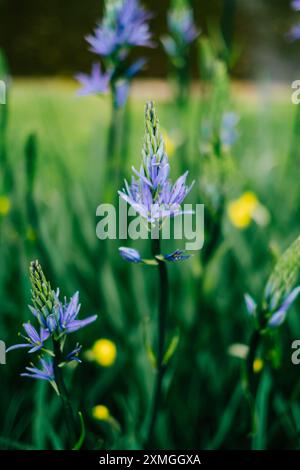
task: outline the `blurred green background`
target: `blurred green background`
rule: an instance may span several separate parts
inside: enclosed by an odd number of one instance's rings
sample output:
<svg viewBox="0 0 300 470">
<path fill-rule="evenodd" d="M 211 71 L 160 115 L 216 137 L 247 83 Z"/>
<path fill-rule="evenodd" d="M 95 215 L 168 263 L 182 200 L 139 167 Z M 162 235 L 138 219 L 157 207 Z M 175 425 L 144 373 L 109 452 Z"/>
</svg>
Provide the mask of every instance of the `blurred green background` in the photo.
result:
<svg viewBox="0 0 300 470">
<path fill-rule="evenodd" d="M 42 2 L 1 1 L 1 21 L 0 40 L 13 76 L 6 106 L 0 106 L 1 183 L 0 216 L 0 336 L 8 345 L 16 343 L 21 324 L 29 319 L 30 287 L 28 277 L 28 262 L 38 257 L 53 287 L 59 286 L 63 295 L 69 296 L 79 289 L 83 315 L 99 314 L 97 323 L 76 335 L 87 352 L 99 338 L 109 338 L 117 347 L 117 358 L 109 368 L 87 359 L 81 365 L 66 371 L 73 401 L 83 412 L 87 430 L 86 448 L 139 449 L 151 398 L 154 375 L 145 346 L 145 337 L 152 341 L 156 316 L 157 278 L 152 268 L 127 264 L 118 256 L 119 241 L 101 242 L 96 238 L 96 206 L 105 200 L 105 156 L 111 111 L 109 97 L 77 98 L 77 86 L 71 80 L 43 78 L 20 79 L 13 75 L 67 75 L 90 64 L 83 37 L 93 26 L 99 10 L 99 2 Z M 299 448 L 299 370 L 290 362 L 291 342 L 300 335 L 299 303 L 293 307 L 275 342 L 282 356 L 276 368 L 264 364 L 257 396 L 257 405 L 261 418 L 259 432 L 251 438 L 249 410 L 241 379 L 242 360 L 229 354 L 228 349 L 235 343 L 247 344 L 253 328 L 244 307 L 243 293 L 250 292 L 259 298 L 276 256 L 299 234 L 299 154 L 300 146 L 297 107 L 291 104 L 288 80 L 280 86 L 265 82 L 231 86 L 226 102 L 216 100 L 222 111 L 233 111 L 239 115 L 238 138 L 232 149 L 226 174 L 226 207 L 217 221 L 221 232 L 216 249 L 207 256 L 205 250 L 187 262 L 169 267 L 171 282 L 170 337 L 179 332 L 180 342 L 166 376 L 164 402 L 155 433 L 155 448 L 174 449 L 258 449 Z M 169 87 L 162 81 L 145 85 L 136 84 L 126 112 L 126 140 L 122 152 L 122 170 L 128 178 L 132 164 L 139 166 L 144 129 L 143 116 L 145 99 L 155 98 L 162 128 L 175 149 L 170 155 L 173 179 L 186 168 L 196 183 L 188 202 L 206 202 L 205 197 L 218 187 L 219 171 L 206 164 L 201 128 L 208 105 L 198 83 L 180 118 Z M 6 366 L 1 366 L 0 449 L 60 449 L 64 447 L 65 434 L 59 401 L 47 384 L 24 380 L 18 376 L 28 362 L 23 350 L 9 354 Z M 295 53 L 297 45 L 287 46 L 282 36 L 289 28 L 291 13 L 287 2 L 281 1 L 239 2 L 236 32 L 241 53 L 233 74 L 237 77 L 289 78 L 298 68 Z M 270 217 L 265 225 L 252 221 L 243 231 L 233 224 L 226 209 L 227 205 L 246 191 L 252 191 Z M 206 30 L 211 18 L 218 25 L 222 6 L 219 2 L 192 2 L 199 22 Z M 167 62 L 161 50 L 153 50 L 146 75 L 167 79 Z M 145 1 L 155 13 L 154 30 L 162 33 L 167 2 Z M 108 408 L 114 421 L 94 419 L 92 409 L 100 403 Z M 225 76 L 213 86 L 211 100 L 220 93 Z M 149 255 L 148 243 L 131 244 Z M 165 245 L 164 253 L 178 246 L 171 242 Z M 185 140 L 185 151 L 181 149 L 182 132 Z M 197 46 L 193 52 L 198 62 Z"/>
</svg>

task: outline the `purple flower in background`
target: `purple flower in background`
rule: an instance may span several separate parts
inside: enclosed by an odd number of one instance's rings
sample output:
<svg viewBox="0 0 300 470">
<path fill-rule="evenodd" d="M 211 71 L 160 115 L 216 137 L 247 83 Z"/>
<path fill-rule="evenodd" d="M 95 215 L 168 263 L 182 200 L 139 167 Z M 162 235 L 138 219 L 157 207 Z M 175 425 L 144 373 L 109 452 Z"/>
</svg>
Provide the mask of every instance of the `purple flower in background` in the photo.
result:
<svg viewBox="0 0 300 470">
<path fill-rule="evenodd" d="M 57 304 L 56 308 L 57 312 L 57 325 L 59 333 L 64 333 L 68 334 L 78 330 L 88 325 L 93 322 L 97 319 L 97 315 L 91 316 L 83 320 L 77 320 L 81 305 L 79 303 L 79 292 L 76 292 L 70 299 L 68 304 L 65 299 L 64 304 L 57 299 Z"/>
<path fill-rule="evenodd" d="M 21 335 L 28 343 L 18 344 L 14 345 L 8 348 L 6 352 L 8 352 L 20 348 L 30 348 L 28 352 L 33 353 L 43 348 L 44 346 L 44 342 L 48 339 L 50 335 L 49 331 L 41 327 L 39 334 L 36 329 L 29 323 L 25 323 L 23 326 L 26 332 L 27 336 Z"/>
<path fill-rule="evenodd" d="M 291 3 L 291 5 L 292 9 L 296 11 L 300 11 L 300 0 L 293 0 Z"/>
<path fill-rule="evenodd" d="M 121 257 L 127 261 L 134 263 L 138 263 L 142 262 L 141 256 L 140 255 L 138 251 L 132 248 L 120 247 L 119 250 Z"/>
<path fill-rule="evenodd" d="M 237 139 L 238 137 L 237 125 L 239 121 L 239 117 L 236 113 L 230 112 L 226 112 L 222 117 L 220 136 L 222 144 L 225 146 L 229 147 L 233 145 Z"/>
<path fill-rule="evenodd" d="M 122 59 L 126 57 L 129 48 L 135 46 L 152 47 L 151 36 L 148 21 L 152 16 L 140 6 L 139 0 L 125 0 L 121 2 L 116 2 L 112 7 L 107 8 L 106 15 L 102 23 L 95 29 L 94 34 L 86 38 L 91 47 L 91 51 L 105 57 L 115 54 L 120 54 L 118 57 Z"/>
<path fill-rule="evenodd" d="M 40 358 L 41 369 L 39 369 L 35 367 L 26 367 L 26 373 L 22 373 L 21 376 L 26 377 L 28 377 L 36 379 L 46 380 L 52 382 L 56 381 L 55 380 L 54 373 L 53 361 L 50 359 L 47 360 L 42 358 L 41 360 Z"/>
<path fill-rule="evenodd" d="M 128 56 L 132 48 L 139 46 L 152 47 L 151 36 L 149 25 L 149 19 L 153 16 L 141 6 L 139 0 L 107 0 L 105 3 L 105 12 L 103 20 L 96 28 L 93 34 L 86 37 L 88 43 L 92 52 L 100 56 L 105 67 L 106 73 L 102 73 L 99 65 L 94 65 L 91 76 L 83 74 L 78 74 L 76 78 L 84 85 L 78 94 L 82 95 L 106 93 L 110 87 L 113 94 L 113 102 L 116 109 L 123 107 L 126 103 L 128 97 L 130 86 L 130 82 L 141 69 L 144 65 L 146 61 L 142 58 L 128 67 L 124 63 Z"/>
<path fill-rule="evenodd" d="M 139 171 L 133 168 L 137 180 L 133 175 L 130 186 L 126 180 L 124 191 L 119 191 L 119 195 L 150 223 L 152 223 L 165 217 L 171 217 L 182 214 L 181 205 L 187 195 L 190 191 L 194 183 L 189 186 L 185 183 L 189 172 L 184 173 L 173 185 L 169 179 L 170 167 L 168 157 L 165 150 L 165 146 L 163 138 L 159 130 L 159 123 L 157 119 L 153 102 L 149 102 L 146 106 L 146 128 L 145 141 L 142 153 L 143 157 L 142 164 Z"/>
<path fill-rule="evenodd" d="M 173 61 L 174 65 L 180 68 L 183 67 L 187 60 L 188 47 L 200 34 L 195 24 L 193 12 L 188 3 L 181 0 L 174 0 L 172 7 L 168 14 L 167 21 L 168 25 L 169 35 L 162 38 L 162 43 L 167 53 Z"/>
<path fill-rule="evenodd" d="M 86 41 L 88 42 L 91 47 L 90 51 L 103 56 L 108 56 L 112 54 L 117 46 L 116 39 L 116 35 L 114 31 L 108 27 L 104 25 L 104 26 L 96 28 L 94 32 L 94 35 L 90 35 L 86 37 Z"/>
<path fill-rule="evenodd" d="M 169 13 L 168 18 L 168 23 L 169 29 L 172 34 L 176 40 L 183 44 L 187 45 L 191 43 L 198 37 L 199 33 L 195 25 L 192 9 L 188 8 L 181 8 L 183 9 L 174 10 Z"/>
<path fill-rule="evenodd" d="M 112 73 L 110 72 L 103 73 L 101 70 L 101 67 L 99 63 L 93 63 L 91 75 L 87 75 L 82 73 L 77 74 L 75 78 L 84 86 L 79 90 L 78 95 L 83 96 L 91 94 L 107 93 L 109 89 L 109 85 L 111 78 Z"/>
<path fill-rule="evenodd" d="M 300 25 L 296 25 L 292 27 L 290 31 L 287 35 L 287 38 L 292 41 L 295 41 L 300 39 Z"/>
<path fill-rule="evenodd" d="M 119 37 L 119 41 L 121 44 L 127 44 L 133 46 L 141 46 L 152 47 L 153 45 L 151 41 L 151 34 L 148 22 L 152 15 L 141 6 L 139 0 L 125 0 L 119 11 L 119 14 L 117 20 L 117 29 Z"/>
</svg>

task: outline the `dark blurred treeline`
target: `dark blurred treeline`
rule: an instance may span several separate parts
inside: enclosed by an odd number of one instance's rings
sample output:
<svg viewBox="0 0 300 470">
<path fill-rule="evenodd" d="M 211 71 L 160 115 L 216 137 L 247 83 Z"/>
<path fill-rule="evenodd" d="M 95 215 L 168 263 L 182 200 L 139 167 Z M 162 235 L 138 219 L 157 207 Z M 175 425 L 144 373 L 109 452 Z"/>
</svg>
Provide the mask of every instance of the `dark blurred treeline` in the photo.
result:
<svg viewBox="0 0 300 470">
<path fill-rule="evenodd" d="M 101 17 L 104 0 L 0 0 L 0 46 L 6 53 L 13 74 L 22 75 L 68 75 L 80 70 L 88 70 L 94 57 L 87 49 L 84 36 L 91 32 L 97 19 Z M 204 34 L 212 29 L 220 26 L 226 5 L 230 8 L 235 3 L 234 19 L 227 15 L 227 30 L 231 28 L 231 21 L 234 28 L 234 46 L 239 57 L 233 71 L 236 77 L 251 78 L 259 73 L 263 76 L 275 78 L 295 78 L 299 53 L 299 44 L 289 44 L 285 36 L 291 25 L 300 21 L 300 15 L 291 10 L 289 0 L 190 0 L 195 12 L 198 24 Z M 155 15 L 152 21 L 152 28 L 158 43 L 158 38 L 166 32 L 166 13 L 170 4 L 170 0 L 143 0 L 143 2 Z M 168 63 L 162 49 L 159 45 L 156 49 L 146 51 L 150 61 L 143 75 L 159 77 L 166 76 Z M 196 60 L 197 48 L 194 46 L 193 55 L 194 73 L 196 74 Z"/>
</svg>

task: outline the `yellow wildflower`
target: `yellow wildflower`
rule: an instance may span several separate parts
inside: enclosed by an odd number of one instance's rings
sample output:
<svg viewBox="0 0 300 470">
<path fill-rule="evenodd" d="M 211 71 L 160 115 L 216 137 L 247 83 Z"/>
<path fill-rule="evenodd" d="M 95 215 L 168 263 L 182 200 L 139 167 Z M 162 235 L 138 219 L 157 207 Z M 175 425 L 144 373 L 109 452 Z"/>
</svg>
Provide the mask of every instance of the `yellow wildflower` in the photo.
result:
<svg viewBox="0 0 300 470">
<path fill-rule="evenodd" d="M 174 155 L 176 148 L 174 141 L 172 139 L 169 134 L 165 131 L 162 132 L 165 144 L 165 149 L 168 156 L 168 157 L 172 157 Z"/>
<path fill-rule="evenodd" d="M 95 419 L 103 421 L 109 421 L 110 419 L 110 414 L 109 410 L 106 406 L 102 405 L 96 405 L 96 406 L 92 408 L 92 415 Z"/>
<path fill-rule="evenodd" d="M 11 202 L 9 198 L 7 196 L 3 195 L 4 196 L 0 196 L 0 215 L 5 216 L 8 214 L 11 208 Z"/>
<path fill-rule="evenodd" d="M 107 367 L 112 366 L 115 362 L 117 354 L 117 349 L 115 343 L 108 339 L 98 339 L 94 344 L 92 348 L 90 357 L 96 361 L 100 366 Z"/>
<path fill-rule="evenodd" d="M 262 359 L 258 358 L 256 358 L 253 363 L 253 369 L 254 373 L 259 373 L 263 369 L 264 363 Z"/>
<path fill-rule="evenodd" d="M 243 229 L 249 226 L 253 217 L 255 211 L 259 206 L 259 202 L 256 196 L 253 192 L 248 191 L 244 193 L 241 197 L 235 200 L 230 202 L 228 206 L 228 214 L 229 218 L 233 225 L 238 228 Z"/>
</svg>

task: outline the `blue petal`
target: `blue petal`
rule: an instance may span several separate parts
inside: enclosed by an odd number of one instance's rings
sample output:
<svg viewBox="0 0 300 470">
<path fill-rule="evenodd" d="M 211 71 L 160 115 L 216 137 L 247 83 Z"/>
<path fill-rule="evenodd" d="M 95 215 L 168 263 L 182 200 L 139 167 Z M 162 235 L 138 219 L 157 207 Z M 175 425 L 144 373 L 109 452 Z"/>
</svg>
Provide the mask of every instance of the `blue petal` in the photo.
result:
<svg viewBox="0 0 300 470">
<path fill-rule="evenodd" d="M 141 58 L 135 62 L 127 69 L 126 74 L 127 78 L 131 79 L 132 78 L 142 69 L 147 62 L 147 59 L 143 58 Z"/>
<path fill-rule="evenodd" d="M 97 319 L 97 315 L 95 315 L 82 320 L 76 320 L 69 322 L 66 328 L 67 333 L 71 333 L 76 331 L 88 325 L 93 322 Z"/>
<path fill-rule="evenodd" d="M 183 250 L 177 250 L 172 253 L 167 255 L 165 255 L 163 256 L 166 261 L 173 262 L 179 262 L 184 261 L 192 257 Z"/>
<path fill-rule="evenodd" d="M 248 294 L 246 294 L 245 293 L 244 298 L 246 305 L 247 310 L 249 315 L 254 316 L 255 316 L 256 311 L 257 307 L 257 305 L 253 298 Z"/>
<path fill-rule="evenodd" d="M 6 349 L 6 353 L 16 349 L 23 348 L 29 348 L 32 346 L 29 344 L 17 344 L 15 345 L 14 345 Z"/>
<path fill-rule="evenodd" d="M 129 262 L 138 263 L 139 263 L 142 261 L 140 253 L 136 250 L 132 248 L 120 247 L 119 250 L 119 252 L 122 258 Z"/>
<path fill-rule="evenodd" d="M 48 328 L 51 333 L 55 331 L 57 327 L 57 322 L 56 315 L 54 314 L 52 314 L 48 316 L 47 319 L 46 318 Z"/>
</svg>

